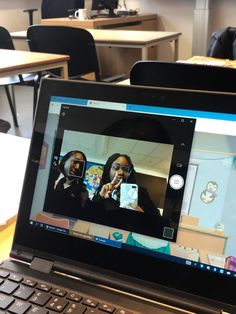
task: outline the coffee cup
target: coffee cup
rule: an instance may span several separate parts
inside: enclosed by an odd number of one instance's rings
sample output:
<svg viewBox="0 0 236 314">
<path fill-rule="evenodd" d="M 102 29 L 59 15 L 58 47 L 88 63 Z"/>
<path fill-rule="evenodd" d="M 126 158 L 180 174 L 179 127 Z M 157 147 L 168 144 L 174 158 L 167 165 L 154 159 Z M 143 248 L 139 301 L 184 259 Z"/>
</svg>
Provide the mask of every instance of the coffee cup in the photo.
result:
<svg viewBox="0 0 236 314">
<path fill-rule="evenodd" d="M 82 21 L 88 19 L 88 13 L 87 8 L 82 8 L 84 9 L 80 9 L 76 10 L 74 14 L 75 18 Z"/>
</svg>

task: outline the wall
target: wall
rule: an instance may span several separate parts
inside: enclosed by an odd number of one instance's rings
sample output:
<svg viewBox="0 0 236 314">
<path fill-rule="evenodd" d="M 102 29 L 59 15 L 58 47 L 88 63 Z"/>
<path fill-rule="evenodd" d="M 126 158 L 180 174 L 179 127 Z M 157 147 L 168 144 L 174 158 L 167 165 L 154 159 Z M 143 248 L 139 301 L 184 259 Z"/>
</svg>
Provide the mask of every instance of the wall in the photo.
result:
<svg viewBox="0 0 236 314">
<path fill-rule="evenodd" d="M 139 8 L 141 13 L 155 13 L 159 15 L 158 26 L 158 30 L 175 31 L 179 31 L 183 33 L 180 39 L 179 59 L 186 59 L 191 57 L 192 51 L 193 12 L 195 7 L 195 0 L 126 0 L 128 8 Z M 41 0 L 0 0 L 0 15 L 1 25 L 7 28 L 11 31 L 25 30 L 28 25 L 28 18 L 27 14 L 22 12 L 23 9 L 31 7 L 40 7 Z M 213 30 L 227 26 L 235 26 L 236 0 L 211 0 L 211 21 L 209 31 L 212 32 Z M 165 60 L 170 58 L 171 54 L 171 47 L 165 45 L 158 50 L 158 58 Z M 35 15 L 35 23 L 39 22 L 40 18 L 40 10 Z M 91 0 L 86 0 L 86 7 L 90 8 Z"/>
<path fill-rule="evenodd" d="M 24 9 L 31 8 L 39 8 L 40 6 L 41 1 L 39 0 L 0 0 L 0 21 L 1 21 L 0 25 L 6 28 L 10 31 L 17 31 L 26 29 L 28 26 L 28 14 L 23 12 Z M 40 17 L 40 13 L 38 10 L 35 14 L 35 21 L 39 21 Z"/>
<path fill-rule="evenodd" d="M 236 1 L 234 0 L 212 0 L 211 9 L 211 16 L 212 14 L 210 29 L 211 31 L 228 26 L 236 26 L 235 16 L 236 10 Z"/>
<path fill-rule="evenodd" d="M 141 13 L 154 14 L 158 14 L 158 30 L 165 31 L 178 31 L 182 32 L 182 36 L 180 37 L 179 50 L 179 59 L 186 59 L 191 56 L 192 44 L 192 36 L 193 16 L 193 12 L 195 4 L 195 0 L 178 0 L 178 5 L 176 5 L 176 0 L 126 0 L 128 8 L 139 8 Z M 170 53 L 170 49 L 165 49 L 168 48 L 168 44 L 166 44 L 158 47 L 158 55 L 159 59 L 166 60 L 171 59 Z"/>
</svg>

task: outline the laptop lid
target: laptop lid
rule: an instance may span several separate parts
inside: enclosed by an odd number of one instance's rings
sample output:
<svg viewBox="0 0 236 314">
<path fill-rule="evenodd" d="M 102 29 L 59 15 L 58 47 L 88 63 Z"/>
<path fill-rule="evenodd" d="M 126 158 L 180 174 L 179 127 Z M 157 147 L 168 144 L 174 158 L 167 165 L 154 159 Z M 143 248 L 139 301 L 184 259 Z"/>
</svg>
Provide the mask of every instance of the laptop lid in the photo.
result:
<svg viewBox="0 0 236 314">
<path fill-rule="evenodd" d="M 11 256 L 31 263 L 36 258 L 50 260 L 53 269 L 83 276 L 101 283 L 158 301 L 168 299 L 169 304 L 185 305 L 188 309 L 196 310 L 200 313 L 235 309 L 234 285 L 236 276 L 235 227 L 235 206 L 236 202 L 234 190 L 235 173 L 236 117 L 234 107 L 235 95 L 229 94 L 165 89 L 45 79 L 41 85 L 34 127 Z M 198 305 L 190 302 L 190 294 L 207 299 L 208 309 Z M 175 290 L 175 297 L 166 296 L 167 289 Z M 165 294 L 158 292 L 160 287 L 164 287 Z"/>
</svg>

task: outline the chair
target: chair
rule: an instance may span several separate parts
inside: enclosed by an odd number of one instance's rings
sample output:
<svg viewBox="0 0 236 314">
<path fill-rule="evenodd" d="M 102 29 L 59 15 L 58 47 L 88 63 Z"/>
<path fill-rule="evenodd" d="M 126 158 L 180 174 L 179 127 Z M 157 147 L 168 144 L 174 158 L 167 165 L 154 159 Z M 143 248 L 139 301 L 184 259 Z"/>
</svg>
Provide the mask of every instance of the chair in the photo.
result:
<svg viewBox="0 0 236 314">
<path fill-rule="evenodd" d="M 66 17 L 70 15 L 75 13 L 73 12 L 80 8 L 84 8 L 84 0 L 42 0 L 41 5 L 41 18 L 44 19 L 51 18 Z M 35 8 L 30 8 L 28 9 L 24 9 L 23 12 L 28 13 L 29 26 L 33 25 L 34 24 L 33 20 L 35 11 L 39 11 Z"/>
<path fill-rule="evenodd" d="M 79 8 L 84 8 L 84 0 L 42 0 L 41 7 L 41 13 L 42 19 L 53 18 L 61 17 L 65 17 L 69 16 L 69 11 L 77 10 Z"/>
<path fill-rule="evenodd" d="M 37 11 L 39 10 L 35 8 L 31 8 L 29 9 L 24 9 L 23 12 L 28 13 L 29 24 L 30 25 L 28 26 L 33 25 L 33 14 L 36 10 Z"/>
<path fill-rule="evenodd" d="M 9 130 L 11 126 L 9 122 L 4 120 L 0 119 L 0 132 L 5 133 L 7 133 Z"/>
<path fill-rule="evenodd" d="M 153 86 L 162 87 L 202 90 L 236 92 L 236 87 L 235 83 L 236 79 L 236 70 L 232 68 L 194 64 L 192 64 L 177 62 L 145 61 L 139 61 L 132 66 L 130 73 L 130 84 L 135 85 Z"/>
<path fill-rule="evenodd" d="M 92 35 L 87 30 L 78 28 L 59 26 L 35 25 L 28 27 L 27 36 L 28 43 L 31 51 L 48 53 L 63 54 L 69 55 L 70 59 L 68 62 L 69 79 L 83 79 L 82 76 L 89 73 L 95 73 L 95 77 L 96 81 L 101 81 L 100 73 L 95 44 Z M 48 73 L 54 77 L 60 76 L 58 70 L 50 70 Z"/>
<path fill-rule="evenodd" d="M 207 52 L 207 56 L 210 57 L 229 59 L 233 60 L 236 59 L 236 28 L 234 27 L 229 27 L 213 32 L 211 35 Z"/>
<path fill-rule="evenodd" d="M 18 75 L 4 78 L 0 78 L 0 86 L 4 86 L 8 101 L 11 111 L 15 127 L 19 127 L 18 123 L 16 110 L 16 106 L 14 96 L 14 91 L 12 96 L 9 87 L 12 86 L 16 85 L 33 86 L 34 88 L 34 103 L 36 103 L 37 95 L 37 82 L 38 76 L 34 74 L 21 74 L 23 75 Z M 11 36 L 7 29 L 4 29 L 6 28 L 0 26 L 0 49 L 11 49 L 11 50 L 15 49 L 14 46 Z"/>
</svg>

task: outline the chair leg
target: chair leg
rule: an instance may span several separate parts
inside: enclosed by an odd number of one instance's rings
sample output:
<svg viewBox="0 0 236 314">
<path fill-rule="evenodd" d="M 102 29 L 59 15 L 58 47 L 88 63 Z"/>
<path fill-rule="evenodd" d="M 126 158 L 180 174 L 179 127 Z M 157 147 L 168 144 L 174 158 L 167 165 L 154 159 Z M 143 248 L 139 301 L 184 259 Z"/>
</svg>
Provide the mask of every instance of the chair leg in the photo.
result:
<svg viewBox="0 0 236 314">
<path fill-rule="evenodd" d="M 38 90 L 38 83 L 36 82 L 34 86 L 33 97 L 33 121 L 35 117 L 36 108 L 37 104 Z"/>
<path fill-rule="evenodd" d="M 11 96 L 10 92 L 9 87 L 7 84 L 5 87 L 4 85 L 8 101 L 11 111 L 15 127 L 19 127 L 18 120 L 17 121 L 16 107 L 14 101 Z"/>
<path fill-rule="evenodd" d="M 12 103 L 14 107 L 14 111 L 16 112 L 16 105 L 15 92 L 14 85 L 12 85 L 8 87 L 11 87 L 11 95 Z"/>
</svg>

